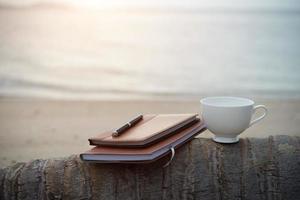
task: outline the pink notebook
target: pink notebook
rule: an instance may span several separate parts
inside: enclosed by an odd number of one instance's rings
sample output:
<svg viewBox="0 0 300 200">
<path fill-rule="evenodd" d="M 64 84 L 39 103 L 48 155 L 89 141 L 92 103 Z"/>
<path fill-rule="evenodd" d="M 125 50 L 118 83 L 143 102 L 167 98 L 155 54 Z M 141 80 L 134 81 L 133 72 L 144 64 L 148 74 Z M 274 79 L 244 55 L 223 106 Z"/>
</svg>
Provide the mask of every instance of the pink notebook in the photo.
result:
<svg viewBox="0 0 300 200">
<path fill-rule="evenodd" d="M 89 139 L 90 145 L 116 146 L 129 147 L 144 147 L 152 144 L 173 134 L 190 125 L 199 121 L 196 114 L 159 114 L 155 115 L 144 115 L 142 120 L 132 127 L 117 137 L 112 136 L 113 131 L 107 131 Z"/>
</svg>

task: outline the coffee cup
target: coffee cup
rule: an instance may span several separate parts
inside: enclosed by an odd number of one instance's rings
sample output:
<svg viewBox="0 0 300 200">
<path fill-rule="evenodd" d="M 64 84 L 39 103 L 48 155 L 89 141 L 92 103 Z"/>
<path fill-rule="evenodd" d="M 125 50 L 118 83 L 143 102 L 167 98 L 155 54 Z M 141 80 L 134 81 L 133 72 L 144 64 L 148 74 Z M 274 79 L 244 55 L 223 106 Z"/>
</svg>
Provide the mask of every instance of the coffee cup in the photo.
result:
<svg viewBox="0 0 300 200">
<path fill-rule="evenodd" d="M 213 141 L 221 143 L 234 143 L 239 142 L 238 135 L 248 128 L 262 120 L 267 114 L 268 110 L 264 105 L 258 105 L 254 106 L 254 101 L 246 98 L 234 97 L 224 97 L 208 97 L 200 100 L 202 107 L 202 117 L 206 125 L 208 130 L 214 134 Z M 262 109 L 264 112 L 261 116 L 251 121 L 252 116 L 258 109 Z"/>
</svg>

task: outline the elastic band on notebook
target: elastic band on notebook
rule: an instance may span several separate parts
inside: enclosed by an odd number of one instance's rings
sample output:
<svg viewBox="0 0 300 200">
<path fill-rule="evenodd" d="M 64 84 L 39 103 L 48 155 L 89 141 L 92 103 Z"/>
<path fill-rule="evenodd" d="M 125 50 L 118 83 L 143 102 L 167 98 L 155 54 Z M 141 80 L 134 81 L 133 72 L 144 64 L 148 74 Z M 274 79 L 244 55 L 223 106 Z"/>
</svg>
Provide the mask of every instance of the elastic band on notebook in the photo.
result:
<svg viewBox="0 0 300 200">
<path fill-rule="evenodd" d="M 169 165 L 173 159 L 175 155 L 175 151 L 173 146 L 171 149 L 170 149 L 172 154 L 170 160 L 162 167 L 164 168 L 168 166 L 169 166 Z"/>
</svg>

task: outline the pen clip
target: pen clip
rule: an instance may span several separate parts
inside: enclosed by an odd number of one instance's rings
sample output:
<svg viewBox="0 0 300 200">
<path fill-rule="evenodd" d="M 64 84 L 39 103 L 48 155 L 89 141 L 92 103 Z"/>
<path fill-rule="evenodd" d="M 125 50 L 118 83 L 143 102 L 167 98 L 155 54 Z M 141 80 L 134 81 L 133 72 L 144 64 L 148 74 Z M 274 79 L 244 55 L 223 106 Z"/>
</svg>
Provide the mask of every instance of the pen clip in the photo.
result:
<svg viewBox="0 0 300 200">
<path fill-rule="evenodd" d="M 143 115 L 140 115 L 136 117 L 125 124 L 121 127 L 117 129 L 112 133 L 112 137 L 117 137 L 121 134 L 126 131 L 130 128 L 135 125 L 141 120 L 143 119 Z"/>
</svg>

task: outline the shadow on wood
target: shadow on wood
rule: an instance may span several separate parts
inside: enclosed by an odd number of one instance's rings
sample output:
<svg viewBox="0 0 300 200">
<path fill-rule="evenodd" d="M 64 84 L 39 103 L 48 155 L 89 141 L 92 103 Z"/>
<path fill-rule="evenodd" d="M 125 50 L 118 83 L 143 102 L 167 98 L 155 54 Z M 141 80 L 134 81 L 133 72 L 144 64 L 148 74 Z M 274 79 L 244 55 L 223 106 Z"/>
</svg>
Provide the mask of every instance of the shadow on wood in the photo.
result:
<svg viewBox="0 0 300 200">
<path fill-rule="evenodd" d="M 62 159 L 36 160 L 26 163 L 19 163 L 7 168 L 0 170 L 0 199 L 106 199 L 216 199 L 300 199 L 300 137 L 277 136 L 263 139 L 241 139 L 239 143 L 230 145 L 217 144 L 208 139 L 195 139 L 186 145 L 177 150 L 175 157 L 170 166 L 166 168 L 161 168 L 167 158 L 162 159 L 154 163 L 145 165 L 103 164 L 91 164 L 82 162 L 77 155 Z"/>
</svg>

